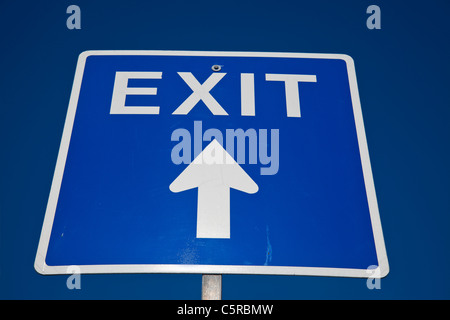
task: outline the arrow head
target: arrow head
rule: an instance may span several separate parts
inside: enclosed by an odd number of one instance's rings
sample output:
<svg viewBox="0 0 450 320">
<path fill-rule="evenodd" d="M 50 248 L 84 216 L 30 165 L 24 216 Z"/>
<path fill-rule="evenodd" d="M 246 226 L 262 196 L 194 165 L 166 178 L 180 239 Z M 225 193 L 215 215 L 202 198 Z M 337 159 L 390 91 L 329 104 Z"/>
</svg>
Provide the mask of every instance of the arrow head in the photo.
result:
<svg viewBox="0 0 450 320">
<path fill-rule="evenodd" d="M 172 192 L 179 192 L 199 187 L 205 184 L 209 184 L 220 185 L 238 190 L 244 192 L 252 194 L 258 191 L 258 186 L 242 168 L 221 145 L 217 140 L 213 140 L 194 160 L 172 183 L 169 187 Z"/>
</svg>

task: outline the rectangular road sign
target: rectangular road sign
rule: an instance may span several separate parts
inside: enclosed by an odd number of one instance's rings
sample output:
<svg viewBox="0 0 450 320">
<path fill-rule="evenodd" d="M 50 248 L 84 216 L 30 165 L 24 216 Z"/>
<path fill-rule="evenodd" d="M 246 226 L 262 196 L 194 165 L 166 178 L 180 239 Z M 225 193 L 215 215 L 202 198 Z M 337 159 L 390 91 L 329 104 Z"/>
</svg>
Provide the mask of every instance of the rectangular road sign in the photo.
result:
<svg viewBox="0 0 450 320">
<path fill-rule="evenodd" d="M 41 274 L 65 274 L 70 266 L 77 265 L 82 273 L 193 273 L 310 275 L 368 277 L 367 268 L 378 268 L 376 275 L 385 276 L 389 271 L 367 146 L 353 60 L 347 55 L 283 53 L 159 51 L 88 51 L 80 54 L 34 268 Z"/>
</svg>

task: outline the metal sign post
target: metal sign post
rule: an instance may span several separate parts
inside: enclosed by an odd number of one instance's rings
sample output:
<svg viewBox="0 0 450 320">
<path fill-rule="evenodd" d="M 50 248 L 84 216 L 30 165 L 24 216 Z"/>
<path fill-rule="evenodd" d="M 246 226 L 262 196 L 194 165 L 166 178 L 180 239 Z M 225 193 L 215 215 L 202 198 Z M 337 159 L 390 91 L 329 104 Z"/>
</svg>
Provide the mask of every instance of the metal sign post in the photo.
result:
<svg viewBox="0 0 450 320">
<path fill-rule="evenodd" d="M 205 274 L 203 275 L 202 276 L 202 300 L 221 300 L 222 296 L 222 275 L 215 275 Z"/>
</svg>

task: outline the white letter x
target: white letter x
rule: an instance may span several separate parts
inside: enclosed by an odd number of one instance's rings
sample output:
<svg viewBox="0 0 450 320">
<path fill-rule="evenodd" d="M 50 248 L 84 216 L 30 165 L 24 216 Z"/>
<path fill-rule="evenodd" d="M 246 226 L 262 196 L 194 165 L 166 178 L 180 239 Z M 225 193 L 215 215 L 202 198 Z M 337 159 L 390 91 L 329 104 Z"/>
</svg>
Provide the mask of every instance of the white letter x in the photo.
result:
<svg viewBox="0 0 450 320">
<path fill-rule="evenodd" d="M 193 91 L 193 92 L 172 114 L 187 115 L 199 101 L 202 100 L 211 112 L 215 115 L 229 115 L 211 95 L 210 91 L 227 73 L 214 73 L 201 85 L 194 76 L 189 72 L 177 72 L 185 82 Z"/>
</svg>

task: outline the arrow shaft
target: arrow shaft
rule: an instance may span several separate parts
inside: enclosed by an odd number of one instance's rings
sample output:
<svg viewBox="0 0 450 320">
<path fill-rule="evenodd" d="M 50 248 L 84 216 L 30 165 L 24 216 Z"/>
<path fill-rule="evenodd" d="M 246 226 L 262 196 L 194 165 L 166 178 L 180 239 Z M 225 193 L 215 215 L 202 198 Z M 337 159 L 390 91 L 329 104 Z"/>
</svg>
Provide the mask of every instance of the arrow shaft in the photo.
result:
<svg viewBox="0 0 450 320">
<path fill-rule="evenodd" d="M 258 191 L 258 186 L 239 165 L 226 151 L 217 140 L 213 140 L 194 160 L 172 183 L 169 187 L 172 192 L 179 192 L 198 187 L 197 227 L 197 238 L 215 238 L 230 239 L 230 188 L 249 193 L 254 193 Z M 213 158 L 219 154 L 225 155 L 225 163 L 209 162 L 200 160 Z"/>
<path fill-rule="evenodd" d="M 226 239 L 230 238 L 230 188 L 221 184 L 212 183 L 201 185 L 198 189 L 198 199 L 197 222 L 197 238 L 222 238 Z"/>
</svg>

